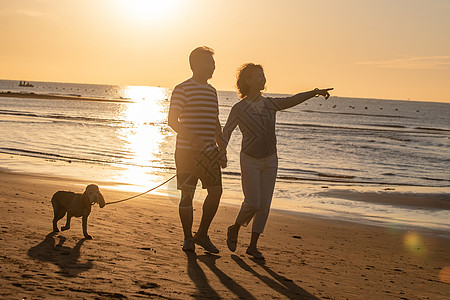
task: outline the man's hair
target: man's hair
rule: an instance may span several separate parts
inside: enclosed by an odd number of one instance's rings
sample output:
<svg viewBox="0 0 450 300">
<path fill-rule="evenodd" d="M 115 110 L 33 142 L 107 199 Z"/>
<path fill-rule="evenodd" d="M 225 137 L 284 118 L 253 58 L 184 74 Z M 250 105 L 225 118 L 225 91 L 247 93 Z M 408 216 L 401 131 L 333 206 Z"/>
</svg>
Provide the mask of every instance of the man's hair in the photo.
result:
<svg viewBox="0 0 450 300">
<path fill-rule="evenodd" d="M 203 56 L 205 55 L 209 55 L 213 56 L 214 54 L 214 50 L 211 48 L 204 46 L 200 47 L 198 47 L 191 52 L 189 57 L 189 61 L 191 69 L 193 70 L 194 66 L 198 65 L 198 63 Z"/>
<path fill-rule="evenodd" d="M 264 71 L 262 65 L 250 63 L 247 63 L 243 65 L 238 69 L 237 78 L 237 86 L 239 97 L 242 99 L 248 96 L 249 88 L 249 84 L 248 86 L 247 79 L 253 74 L 251 73 L 255 70 L 259 70 Z"/>
</svg>

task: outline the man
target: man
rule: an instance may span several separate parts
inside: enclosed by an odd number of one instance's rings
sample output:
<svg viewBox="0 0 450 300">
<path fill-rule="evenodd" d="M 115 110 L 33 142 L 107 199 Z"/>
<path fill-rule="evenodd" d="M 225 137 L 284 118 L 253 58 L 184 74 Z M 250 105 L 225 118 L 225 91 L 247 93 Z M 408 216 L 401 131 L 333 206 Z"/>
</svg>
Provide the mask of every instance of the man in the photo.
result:
<svg viewBox="0 0 450 300">
<path fill-rule="evenodd" d="M 222 185 L 220 165 L 220 158 L 224 156 L 219 150 L 216 143 L 220 143 L 221 127 L 218 117 L 218 106 L 217 91 L 207 82 L 212 76 L 215 69 L 214 52 L 210 47 L 198 47 L 192 51 L 189 57 L 189 61 L 193 76 L 175 87 L 172 94 L 168 117 L 168 124 L 177 134 L 175 157 L 177 173 L 177 188 L 181 190 L 181 200 L 179 204 L 179 213 L 184 233 L 183 251 L 195 251 L 195 243 L 212 253 L 218 253 L 219 251 L 210 240 L 208 234 L 208 229 L 217 210 L 222 192 Z M 204 202 L 201 222 L 195 236 L 192 235 L 193 211 L 193 197 L 197 183 L 200 178 L 202 187 L 207 190 L 207 196 Z M 220 146 L 225 150 L 224 144 Z"/>
</svg>

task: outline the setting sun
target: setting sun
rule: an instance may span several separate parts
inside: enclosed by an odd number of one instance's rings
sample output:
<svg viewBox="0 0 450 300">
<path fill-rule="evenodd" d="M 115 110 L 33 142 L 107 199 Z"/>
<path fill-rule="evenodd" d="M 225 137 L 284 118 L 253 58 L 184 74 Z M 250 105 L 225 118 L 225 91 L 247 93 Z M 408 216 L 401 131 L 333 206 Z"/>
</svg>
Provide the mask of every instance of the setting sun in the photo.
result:
<svg viewBox="0 0 450 300">
<path fill-rule="evenodd" d="M 119 8 L 126 14 L 133 19 L 138 20 L 146 21 L 153 20 L 161 20 L 165 17 L 173 12 L 179 1 L 177 0 L 119 0 L 120 6 Z"/>
</svg>

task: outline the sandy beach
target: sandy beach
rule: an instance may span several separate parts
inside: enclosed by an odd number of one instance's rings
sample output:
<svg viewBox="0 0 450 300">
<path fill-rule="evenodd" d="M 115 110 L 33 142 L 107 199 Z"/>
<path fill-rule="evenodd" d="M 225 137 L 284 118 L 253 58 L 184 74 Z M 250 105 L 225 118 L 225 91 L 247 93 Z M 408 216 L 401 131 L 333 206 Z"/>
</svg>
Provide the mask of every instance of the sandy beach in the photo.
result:
<svg viewBox="0 0 450 300">
<path fill-rule="evenodd" d="M 235 217 L 238 207 L 221 205 L 209 235 L 221 251 L 219 255 L 207 254 L 199 246 L 194 254 L 186 254 L 181 250 L 182 232 L 178 218 L 176 205 L 166 197 L 147 195 L 129 201 L 107 206 L 102 209 L 94 207 L 89 218 L 89 232 L 94 238 L 86 241 L 81 234 L 81 219 L 74 219 L 70 231 L 51 233 L 52 208 L 50 200 L 54 192 L 61 190 L 83 191 L 88 182 L 57 178 L 0 172 L 1 237 L 1 267 L 0 298 L 5 299 L 73 298 L 94 299 L 128 299 L 151 298 L 178 299 L 421 299 L 448 299 L 450 292 L 450 239 L 420 232 L 356 224 L 272 211 L 266 231 L 260 241 L 261 251 L 267 256 L 264 263 L 252 259 L 244 253 L 250 236 L 249 227 L 242 230 L 237 251 L 233 253 L 226 248 L 225 230 Z M 113 190 L 107 183 L 98 183 L 108 203 L 133 195 L 133 193 Z M 194 228 L 199 224 L 201 204 L 196 202 Z"/>
</svg>

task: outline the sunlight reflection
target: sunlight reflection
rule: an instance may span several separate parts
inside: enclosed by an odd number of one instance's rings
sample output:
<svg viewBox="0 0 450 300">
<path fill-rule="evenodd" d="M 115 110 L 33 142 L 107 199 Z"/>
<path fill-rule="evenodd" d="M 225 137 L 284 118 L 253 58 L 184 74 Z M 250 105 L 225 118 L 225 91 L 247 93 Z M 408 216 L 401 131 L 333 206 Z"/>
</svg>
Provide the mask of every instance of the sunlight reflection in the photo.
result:
<svg viewBox="0 0 450 300">
<path fill-rule="evenodd" d="M 155 87 L 141 86 L 128 86 L 124 92 L 124 98 L 128 98 L 135 102 L 134 105 L 130 105 L 125 115 L 126 119 L 134 124 L 153 123 L 158 123 L 163 121 L 166 117 L 161 102 L 168 98 L 168 93 L 167 89 Z"/>
<path fill-rule="evenodd" d="M 152 186 L 161 181 L 161 176 L 158 175 L 158 168 L 165 167 L 159 155 L 161 151 L 161 144 L 166 136 L 165 132 L 162 128 L 167 117 L 164 107 L 164 102 L 168 97 L 168 90 L 163 88 L 140 86 L 129 86 L 123 92 L 125 98 L 129 98 L 135 103 L 128 103 L 126 109 L 121 116 L 124 120 L 128 121 L 130 125 L 119 129 L 119 134 L 123 141 L 123 151 L 127 152 L 128 160 L 123 162 L 129 167 L 120 173 L 118 180 L 137 186 L 146 187 Z"/>
</svg>

